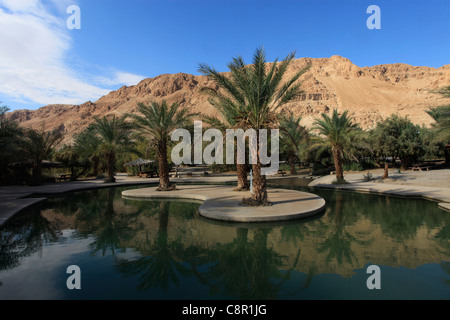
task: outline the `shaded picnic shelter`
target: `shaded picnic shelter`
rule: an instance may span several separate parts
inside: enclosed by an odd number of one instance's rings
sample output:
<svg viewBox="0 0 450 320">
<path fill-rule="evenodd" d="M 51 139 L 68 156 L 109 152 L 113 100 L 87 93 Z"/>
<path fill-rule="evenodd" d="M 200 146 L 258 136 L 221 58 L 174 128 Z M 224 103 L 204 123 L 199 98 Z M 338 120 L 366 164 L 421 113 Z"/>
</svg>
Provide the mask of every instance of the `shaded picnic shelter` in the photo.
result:
<svg viewBox="0 0 450 320">
<path fill-rule="evenodd" d="M 123 165 L 126 167 L 139 167 L 139 172 L 140 174 L 144 173 L 142 169 L 142 167 L 144 167 L 150 165 L 153 167 L 155 162 L 155 160 L 145 159 L 139 158 L 137 159 L 132 161 L 125 164 Z M 156 173 L 156 169 L 153 168 L 151 171 L 155 173 Z"/>
</svg>

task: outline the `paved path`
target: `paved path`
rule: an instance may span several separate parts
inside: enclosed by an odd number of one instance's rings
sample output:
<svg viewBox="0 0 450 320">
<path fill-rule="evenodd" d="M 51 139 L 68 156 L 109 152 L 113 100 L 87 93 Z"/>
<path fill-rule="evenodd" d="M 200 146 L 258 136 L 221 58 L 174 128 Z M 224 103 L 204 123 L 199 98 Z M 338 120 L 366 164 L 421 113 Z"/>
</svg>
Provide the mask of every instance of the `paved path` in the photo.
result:
<svg viewBox="0 0 450 320">
<path fill-rule="evenodd" d="M 361 192 L 385 194 L 407 197 L 420 197 L 439 202 L 439 207 L 450 211 L 450 188 L 424 186 L 408 184 L 383 183 L 379 180 L 369 181 L 364 181 L 361 174 L 348 174 L 343 176 L 349 184 L 338 185 L 331 183 L 336 177 L 333 175 L 321 177 L 312 181 L 308 186 L 312 187 L 327 188 L 332 188 L 344 190 L 351 190 Z"/>
<path fill-rule="evenodd" d="M 256 222 L 283 221 L 301 218 L 308 217 L 321 212 L 325 206 L 325 200 L 317 195 L 301 191 L 284 189 L 277 189 L 267 188 L 268 198 L 272 205 L 268 206 L 244 206 L 240 205 L 243 197 L 247 198 L 251 196 L 250 192 L 237 192 L 230 186 L 191 185 L 178 186 L 177 190 L 162 192 L 156 190 L 156 187 L 142 188 L 123 191 L 122 194 L 125 198 L 138 198 L 142 199 L 157 198 L 184 199 L 191 199 L 204 201 L 199 208 L 199 214 L 210 219 L 235 222 Z"/>
</svg>

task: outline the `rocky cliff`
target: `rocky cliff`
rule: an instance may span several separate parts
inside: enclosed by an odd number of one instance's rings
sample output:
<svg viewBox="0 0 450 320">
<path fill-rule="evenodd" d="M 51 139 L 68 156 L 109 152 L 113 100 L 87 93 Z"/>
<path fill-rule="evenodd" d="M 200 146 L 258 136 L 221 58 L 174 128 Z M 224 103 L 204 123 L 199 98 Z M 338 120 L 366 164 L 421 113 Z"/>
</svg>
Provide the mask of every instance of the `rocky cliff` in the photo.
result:
<svg viewBox="0 0 450 320">
<path fill-rule="evenodd" d="M 349 110 L 349 114 L 364 128 L 371 128 L 381 119 L 389 116 L 393 113 L 408 117 L 415 123 L 428 126 L 433 121 L 426 111 L 431 107 L 450 103 L 450 99 L 432 92 L 439 88 L 450 85 L 450 65 L 435 68 L 402 64 L 389 64 L 370 67 L 358 67 L 347 59 L 339 56 L 333 56 L 329 58 L 302 58 L 294 61 L 286 73 L 287 78 L 311 62 L 311 68 L 300 79 L 304 93 L 295 100 L 283 107 L 284 111 L 290 111 L 303 116 L 302 123 L 308 127 L 312 125 L 313 120 L 323 112 L 328 112 L 334 108 L 341 110 Z M 94 102 L 89 101 L 81 105 L 49 105 L 33 111 L 27 110 L 18 110 L 7 114 L 12 118 L 18 120 L 24 126 L 51 129 L 63 124 L 66 131 L 66 144 L 72 140 L 73 135 L 83 130 L 92 120 L 93 116 L 101 116 L 135 111 L 137 102 L 148 103 L 152 101 L 160 102 L 164 99 L 170 103 L 179 102 L 182 106 L 204 114 L 213 115 L 217 113 L 198 89 L 204 86 L 216 87 L 214 83 L 204 76 L 196 76 L 183 73 L 177 74 L 166 74 L 144 80 L 135 86 L 123 87 L 104 96 Z"/>
</svg>

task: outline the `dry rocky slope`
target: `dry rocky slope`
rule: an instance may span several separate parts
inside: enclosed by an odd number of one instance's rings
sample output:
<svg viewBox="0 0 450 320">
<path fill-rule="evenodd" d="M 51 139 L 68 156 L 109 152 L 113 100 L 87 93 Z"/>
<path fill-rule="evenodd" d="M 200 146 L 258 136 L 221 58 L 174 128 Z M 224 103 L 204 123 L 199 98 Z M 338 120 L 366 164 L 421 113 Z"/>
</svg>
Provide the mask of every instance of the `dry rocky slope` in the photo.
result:
<svg viewBox="0 0 450 320">
<path fill-rule="evenodd" d="M 388 117 L 393 113 L 408 117 L 417 124 L 429 126 L 433 121 L 426 112 L 429 108 L 450 103 L 450 99 L 432 92 L 439 88 L 450 85 L 450 64 L 437 68 L 413 66 L 399 63 L 373 66 L 374 67 L 358 67 L 347 59 L 339 56 L 333 56 L 329 58 L 301 58 L 293 61 L 286 74 L 286 79 L 304 67 L 307 63 L 311 63 L 311 67 L 300 79 L 304 93 L 294 101 L 284 106 L 282 111 L 292 111 L 295 115 L 303 115 L 302 124 L 309 127 L 322 112 L 328 112 L 335 108 L 341 111 L 348 110 L 350 115 L 364 128 L 372 128 L 378 120 Z M 135 86 L 123 87 L 104 96 L 94 102 L 87 102 L 81 105 L 49 105 L 33 111 L 27 110 L 19 110 L 9 113 L 10 117 L 19 121 L 23 126 L 39 128 L 53 129 L 63 124 L 66 131 L 65 143 L 70 143 L 73 136 L 83 130 L 92 120 L 93 116 L 99 116 L 134 112 L 138 102 L 148 103 L 152 101 L 161 102 L 164 98 L 169 103 L 178 102 L 184 107 L 200 113 L 211 115 L 217 114 L 215 110 L 207 101 L 207 97 L 200 93 L 199 88 L 204 86 L 217 87 L 214 83 L 205 76 L 198 76 L 182 73 L 166 74 L 143 80 Z"/>
</svg>

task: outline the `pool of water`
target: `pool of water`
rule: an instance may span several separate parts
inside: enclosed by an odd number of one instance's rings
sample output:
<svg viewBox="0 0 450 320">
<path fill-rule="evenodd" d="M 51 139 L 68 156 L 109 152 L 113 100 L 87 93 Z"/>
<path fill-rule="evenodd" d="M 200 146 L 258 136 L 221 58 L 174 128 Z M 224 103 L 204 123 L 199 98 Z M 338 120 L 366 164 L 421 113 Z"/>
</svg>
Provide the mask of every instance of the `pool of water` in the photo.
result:
<svg viewBox="0 0 450 320">
<path fill-rule="evenodd" d="M 316 189 L 312 191 L 323 197 L 327 203 L 326 211 L 313 218 L 280 223 L 246 224 L 221 223 L 200 217 L 197 212 L 200 203 L 176 201 L 151 201 L 122 199 L 121 193 L 126 187 L 84 191 L 49 198 L 47 202 L 16 216 L 0 229 L 0 299 L 309 299 L 450 299 L 450 214 L 438 208 L 435 202 L 423 200 Z M 72 276 L 66 269 L 72 265 L 78 266 L 81 290 L 67 288 L 67 279 Z M 368 289 L 366 280 L 373 275 L 366 271 L 371 264 L 380 267 L 378 282 L 382 289 Z M 308 191 L 312 190 L 292 184 L 288 187 Z M 285 179 L 276 184 L 290 184 Z"/>
</svg>

